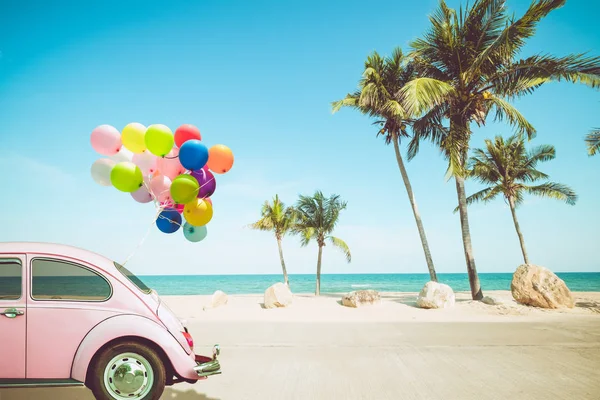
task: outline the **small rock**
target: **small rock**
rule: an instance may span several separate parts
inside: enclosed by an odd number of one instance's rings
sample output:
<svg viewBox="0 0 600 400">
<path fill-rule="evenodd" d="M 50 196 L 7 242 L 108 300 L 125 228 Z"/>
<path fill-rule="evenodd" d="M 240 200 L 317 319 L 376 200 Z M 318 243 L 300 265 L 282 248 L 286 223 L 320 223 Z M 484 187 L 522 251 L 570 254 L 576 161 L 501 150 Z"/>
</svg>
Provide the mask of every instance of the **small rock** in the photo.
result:
<svg viewBox="0 0 600 400">
<path fill-rule="evenodd" d="M 520 304 L 544 308 L 554 309 L 564 307 L 573 308 L 575 304 L 573 296 L 563 280 L 547 269 L 543 267 L 530 264 L 525 264 L 518 267 L 513 276 L 511 284 L 511 292 L 514 299 Z"/>
<path fill-rule="evenodd" d="M 283 283 L 279 282 L 267 288 L 264 294 L 264 304 L 265 308 L 269 308 L 286 307 L 292 304 L 293 296 L 288 286 Z"/>
<path fill-rule="evenodd" d="M 416 303 L 418 307 L 427 309 L 438 308 L 446 308 L 453 307 L 455 303 L 455 295 L 452 289 L 447 284 L 441 284 L 437 282 L 428 281 L 418 295 Z"/>
<path fill-rule="evenodd" d="M 486 304 L 489 305 L 500 305 L 503 303 L 497 299 L 493 297 L 488 296 L 484 296 L 482 300 L 481 301 Z"/>
<path fill-rule="evenodd" d="M 377 291 L 373 290 L 359 290 L 357 291 L 353 291 L 348 293 L 342 297 L 342 303 L 344 306 L 357 308 L 358 307 L 366 305 L 372 305 L 378 303 L 380 300 L 380 295 Z"/>
</svg>

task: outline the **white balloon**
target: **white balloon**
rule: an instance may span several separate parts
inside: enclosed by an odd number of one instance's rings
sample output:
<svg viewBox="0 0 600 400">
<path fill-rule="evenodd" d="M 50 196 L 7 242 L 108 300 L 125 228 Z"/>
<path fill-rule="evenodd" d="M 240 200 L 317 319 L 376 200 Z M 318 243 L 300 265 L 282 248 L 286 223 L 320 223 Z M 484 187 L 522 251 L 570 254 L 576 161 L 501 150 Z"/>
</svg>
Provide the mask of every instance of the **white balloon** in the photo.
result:
<svg viewBox="0 0 600 400">
<path fill-rule="evenodd" d="M 146 150 L 145 152 L 139 153 L 133 155 L 132 162 L 138 166 L 142 172 L 143 176 L 147 176 L 151 175 L 157 171 L 157 165 L 158 157 Z"/>
<path fill-rule="evenodd" d="M 129 150 L 123 146 L 122 146 L 119 151 L 119 152 L 112 156 L 110 158 L 117 163 L 124 162 L 132 162 L 133 158 L 133 153 Z"/>
<path fill-rule="evenodd" d="M 112 186 L 110 177 L 112 169 L 116 164 L 114 160 L 107 158 L 102 158 L 97 160 L 92 164 L 91 169 L 91 174 L 94 181 L 102 186 Z"/>
</svg>

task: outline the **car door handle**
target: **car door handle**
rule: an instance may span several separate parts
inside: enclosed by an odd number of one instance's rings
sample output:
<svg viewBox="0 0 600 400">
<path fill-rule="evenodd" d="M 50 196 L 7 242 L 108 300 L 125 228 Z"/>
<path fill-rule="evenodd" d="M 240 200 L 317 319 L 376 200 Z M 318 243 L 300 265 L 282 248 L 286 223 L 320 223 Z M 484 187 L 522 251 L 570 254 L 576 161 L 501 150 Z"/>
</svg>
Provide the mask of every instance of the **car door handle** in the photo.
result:
<svg viewBox="0 0 600 400">
<path fill-rule="evenodd" d="M 20 310 L 18 310 L 14 308 L 10 308 L 0 312 L 0 315 L 3 315 L 8 318 L 14 318 L 21 315 L 24 315 L 24 312 Z"/>
</svg>

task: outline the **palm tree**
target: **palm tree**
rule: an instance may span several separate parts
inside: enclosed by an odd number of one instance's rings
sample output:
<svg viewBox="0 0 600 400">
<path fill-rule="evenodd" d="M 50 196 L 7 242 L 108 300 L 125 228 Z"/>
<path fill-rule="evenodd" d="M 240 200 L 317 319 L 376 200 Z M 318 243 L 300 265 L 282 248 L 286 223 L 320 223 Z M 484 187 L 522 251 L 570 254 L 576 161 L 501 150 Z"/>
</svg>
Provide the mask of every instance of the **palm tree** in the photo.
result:
<svg viewBox="0 0 600 400">
<path fill-rule="evenodd" d="M 587 145 L 589 155 L 592 156 L 600 152 L 600 129 L 597 128 L 593 130 L 587 135 L 585 140 Z"/>
<path fill-rule="evenodd" d="M 479 301 L 483 296 L 477 273 L 471 241 L 464 182 L 472 123 L 483 125 L 490 111 L 495 111 L 495 120 L 506 120 L 517 129 L 517 133 L 526 133 L 530 139 L 535 135 L 535 129 L 507 100 L 531 93 L 543 84 L 552 80 L 583 83 L 593 87 L 600 87 L 600 58 L 575 55 L 560 57 L 545 54 L 516 59 L 526 40 L 534 34 L 539 21 L 553 10 L 562 6 L 566 0 L 535 0 L 521 18 L 516 19 L 508 15 L 504 0 L 476 0 L 473 5 L 457 13 L 441 0 L 438 9 L 430 16 L 431 26 L 424 36 L 411 43 L 412 51 L 409 56 L 414 61 L 419 77 L 406 84 L 401 92 L 407 112 L 422 116 L 413 126 L 413 138 L 409 144 L 409 160 L 416 154 L 421 140 L 426 139 L 437 145 L 449 162 L 447 177 L 454 176 L 456 184 L 464 249 L 472 296 Z"/>
<path fill-rule="evenodd" d="M 289 286 L 289 280 L 284 259 L 282 247 L 282 238 L 293 229 L 295 218 L 295 211 L 293 207 L 286 207 L 284 203 L 280 201 L 278 195 L 275 195 L 271 204 L 268 200 L 263 204 L 261 212 L 261 219 L 248 226 L 251 228 L 257 230 L 273 232 L 277 241 L 279 253 L 284 279 L 284 283 Z"/>
<path fill-rule="evenodd" d="M 378 119 L 375 123 L 380 126 L 376 136 L 385 135 L 385 144 L 393 143 L 397 163 L 406 189 L 418 230 L 431 280 L 437 282 L 437 278 L 434 265 L 421 218 L 418 209 L 415 198 L 400 150 L 400 137 L 409 137 L 406 130 L 409 119 L 407 114 L 397 95 L 403 86 L 415 77 L 413 65 L 406 63 L 401 49 L 395 48 L 391 57 L 382 58 L 376 51 L 366 59 L 363 77 L 359 83 L 359 91 L 347 95 L 344 99 L 332 103 L 334 113 L 338 111 L 343 107 L 348 107 L 356 109 L 362 113 Z"/>
<path fill-rule="evenodd" d="M 525 264 L 530 263 L 516 214 L 516 207 L 522 203 L 524 194 L 529 194 L 561 200 L 571 205 L 575 204 L 577 196 L 573 190 L 567 186 L 558 183 L 548 182 L 533 186 L 529 185 L 541 179 L 547 179 L 548 175 L 536 169 L 537 163 L 548 161 L 555 158 L 555 148 L 550 145 L 541 145 L 527 152 L 525 148 L 524 138 L 520 135 L 513 135 L 505 141 L 501 136 L 497 136 L 493 142 L 489 138 L 485 140 L 486 150 L 474 149 L 474 155 L 469 159 L 468 175 L 475 178 L 488 187 L 466 198 L 466 203 L 470 204 L 480 201 L 487 203 L 502 194 L 510 207 L 516 231 L 519 239 Z"/>
<path fill-rule="evenodd" d="M 316 289 L 315 294 L 320 296 L 320 285 L 322 254 L 322 250 L 328 241 L 343 252 L 346 257 L 347 263 L 351 262 L 351 255 L 349 247 L 342 239 L 332 236 L 335 227 L 338 222 L 341 211 L 346 208 L 347 203 L 341 200 L 339 195 L 334 194 L 326 199 L 321 191 L 316 191 L 313 196 L 306 196 L 300 195 L 296 208 L 298 214 L 298 218 L 294 228 L 295 232 L 301 235 L 301 245 L 306 246 L 313 240 L 317 241 L 318 248 L 317 271 Z"/>
</svg>

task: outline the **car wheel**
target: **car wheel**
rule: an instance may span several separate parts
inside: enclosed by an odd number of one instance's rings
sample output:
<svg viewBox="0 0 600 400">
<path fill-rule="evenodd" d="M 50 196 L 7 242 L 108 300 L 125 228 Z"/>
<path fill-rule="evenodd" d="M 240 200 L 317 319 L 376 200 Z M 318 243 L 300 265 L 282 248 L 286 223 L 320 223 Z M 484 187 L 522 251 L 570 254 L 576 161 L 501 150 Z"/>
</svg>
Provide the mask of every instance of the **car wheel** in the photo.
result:
<svg viewBox="0 0 600 400">
<path fill-rule="evenodd" d="M 98 357 L 91 372 L 92 375 L 89 384 L 94 396 L 99 400 L 118 400 L 135 398 L 141 400 L 159 400 L 164 390 L 166 382 L 166 374 L 164 365 L 159 356 L 150 348 L 135 342 L 123 342 L 107 349 Z"/>
</svg>

